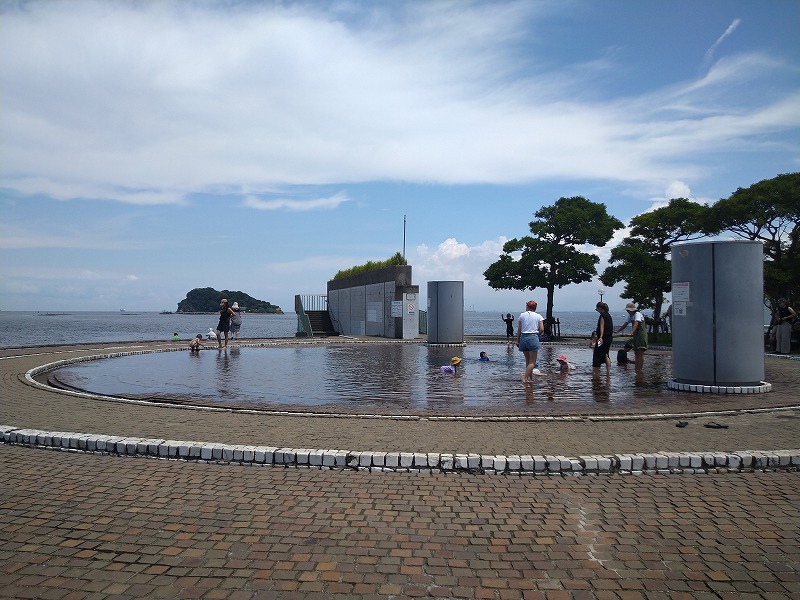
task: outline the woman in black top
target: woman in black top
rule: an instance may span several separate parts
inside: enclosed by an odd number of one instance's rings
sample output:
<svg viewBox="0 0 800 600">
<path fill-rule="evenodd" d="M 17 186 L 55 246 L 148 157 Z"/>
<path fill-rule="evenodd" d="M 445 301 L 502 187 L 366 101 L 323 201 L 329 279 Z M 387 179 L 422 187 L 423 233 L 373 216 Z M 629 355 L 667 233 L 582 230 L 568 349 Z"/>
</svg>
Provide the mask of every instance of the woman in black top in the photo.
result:
<svg viewBox="0 0 800 600">
<path fill-rule="evenodd" d="M 227 299 L 223 299 L 221 302 L 220 319 L 216 331 L 216 335 L 218 343 L 218 347 L 222 349 L 221 333 L 224 332 L 225 340 L 225 346 L 227 349 L 230 326 L 230 318 L 236 316 L 236 314 L 229 305 Z"/>
<path fill-rule="evenodd" d="M 594 347 L 593 354 L 593 367 L 598 370 L 604 363 L 610 372 L 611 361 L 609 355 L 610 346 L 613 340 L 613 321 L 607 304 L 599 301 L 596 305 L 596 309 L 599 313 L 598 323 L 596 331 L 597 335 L 597 342 Z"/>
</svg>

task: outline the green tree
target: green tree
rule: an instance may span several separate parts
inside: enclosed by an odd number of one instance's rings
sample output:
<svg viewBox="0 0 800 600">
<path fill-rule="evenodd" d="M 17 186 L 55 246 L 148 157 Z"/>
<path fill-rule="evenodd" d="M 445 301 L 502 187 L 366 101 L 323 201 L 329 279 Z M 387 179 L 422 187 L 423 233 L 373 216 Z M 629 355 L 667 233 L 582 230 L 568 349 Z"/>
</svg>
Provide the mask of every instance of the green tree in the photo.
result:
<svg viewBox="0 0 800 600">
<path fill-rule="evenodd" d="M 600 277 L 600 281 L 608 287 L 624 281 L 623 297 L 632 299 L 640 308 L 653 308 L 655 317 L 660 317 L 665 293 L 671 290 L 671 264 L 669 258 L 671 247 L 676 242 L 687 241 L 704 236 L 709 208 L 684 198 L 671 199 L 668 205 L 649 212 L 638 215 L 631 220 L 630 235 L 611 251 L 609 265 Z"/>
<path fill-rule="evenodd" d="M 506 241 L 500 259 L 489 266 L 483 275 L 493 289 L 530 290 L 542 288 L 547 290 L 546 316 L 548 324 L 552 322 L 555 290 L 569 284 L 590 281 L 596 274 L 596 268 L 599 258 L 580 249 L 587 244 L 602 247 L 610 240 L 615 230 L 623 226 L 622 222 L 607 213 L 605 204 L 592 202 L 581 196 L 558 199 L 554 205 L 542 208 L 533 215 L 537 218 L 528 224 L 532 235 Z"/>
<path fill-rule="evenodd" d="M 763 180 L 744 189 L 738 188 L 728 199 L 721 199 L 711 207 L 708 231 L 715 234 L 726 231 L 744 239 L 762 241 L 764 250 L 764 290 L 766 304 L 774 310 L 777 298 L 784 297 L 796 301 L 800 298 L 800 249 L 798 245 L 800 234 L 800 173 L 782 174 L 768 180 Z"/>
</svg>

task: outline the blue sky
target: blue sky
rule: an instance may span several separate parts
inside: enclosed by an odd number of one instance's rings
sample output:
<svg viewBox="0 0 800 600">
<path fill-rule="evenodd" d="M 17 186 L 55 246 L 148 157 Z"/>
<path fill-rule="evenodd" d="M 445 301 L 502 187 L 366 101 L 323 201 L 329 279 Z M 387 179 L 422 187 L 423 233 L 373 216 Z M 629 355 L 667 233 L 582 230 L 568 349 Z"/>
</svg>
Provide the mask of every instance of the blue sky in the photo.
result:
<svg viewBox="0 0 800 600">
<path fill-rule="evenodd" d="M 488 287 L 481 273 L 499 257 L 504 240 L 526 235 L 535 211 L 563 197 L 579 195 L 600 203 L 624 223 L 676 196 L 711 203 L 755 182 L 800 169 L 800 3 L 795 0 L 613 1 L 203 2 L 0 2 L 0 310 L 172 310 L 192 287 L 240 290 L 292 311 L 294 294 L 325 293 L 326 283 L 338 270 L 403 251 L 404 218 L 406 255 L 425 301 L 428 280 L 464 280 L 467 309 L 519 312 L 529 296 L 544 304 L 545 292 L 496 291 Z M 555 311 L 592 310 L 600 284 L 596 281 L 556 290 Z M 597 252 L 602 270 L 611 248 L 625 236 L 624 230 Z M 624 306 L 618 285 L 605 298 L 615 309 Z"/>
</svg>

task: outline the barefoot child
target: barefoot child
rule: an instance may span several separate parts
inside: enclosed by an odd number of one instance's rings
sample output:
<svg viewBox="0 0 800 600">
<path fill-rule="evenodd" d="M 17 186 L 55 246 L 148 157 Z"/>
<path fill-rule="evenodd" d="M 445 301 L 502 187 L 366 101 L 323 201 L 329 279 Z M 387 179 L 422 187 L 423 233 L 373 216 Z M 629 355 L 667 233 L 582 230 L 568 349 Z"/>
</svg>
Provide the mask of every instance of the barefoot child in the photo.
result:
<svg viewBox="0 0 800 600">
<path fill-rule="evenodd" d="M 204 347 L 202 343 L 202 334 L 197 334 L 197 336 L 191 340 L 189 346 L 190 352 L 194 353 L 195 352 L 199 352 L 200 348 Z"/>
<path fill-rule="evenodd" d="M 559 371 L 563 373 L 567 373 L 571 370 L 574 370 L 576 367 L 570 363 L 568 361 L 565 355 L 561 355 L 557 357 L 557 361 L 559 364 Z"/>
</svg>

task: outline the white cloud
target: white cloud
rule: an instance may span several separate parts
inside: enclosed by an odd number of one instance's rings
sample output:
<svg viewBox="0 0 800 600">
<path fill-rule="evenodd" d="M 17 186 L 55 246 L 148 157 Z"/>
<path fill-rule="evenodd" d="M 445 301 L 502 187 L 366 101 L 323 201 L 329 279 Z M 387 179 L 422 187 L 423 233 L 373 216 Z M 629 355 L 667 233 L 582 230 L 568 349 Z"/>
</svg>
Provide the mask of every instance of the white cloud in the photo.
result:
<svg viewBox="0 0 800 600">
<path fill-rule="evenodd" d="M 330 197 L 307 200 L 277 199 L 271 200 L 264 200 L 251 196 L 246 196 L 242 205 L 246 207 L 261 210 L 277 210 L 284 209 L 290 211 L 301 212 L 322 209 L 335 209 L 344 202 L 351 201 L 343 192 Z"/>
<path fill-rule="evenodd" d="M 649 182 L 696 177 L 707 167 L 688 157 L 696 153 L 759 144 L 759 134 L 798 125 L 797 97 L 764 97 L 748 107 L 716 101 L 727 96 L 733 100 L 748 80 L 786 68 L 762 55 L 743 55 L 718 62 L 703 78 L 616 101 L 599 101 L 574 91 L 584 89 L 587 71 L 614 69 L 618 58 L 613 52 L 599 59 L 552 70 L 538 54 L 529 55 L 523 69 L 513 47 L 528 37 L 541 9 L 538 3 L 408 3 L 386 6 L 327 4 L 106 3 L 92 1 L 76 3 L 34 3 L 4 11 L 4 34 L 0 41 L 0 84 L 5 89 L 0 154 L 4 167 L 0 184 L 27 195 L 46 194 L 58 198 L 97 198 L 135 204 L 185 203 L 188 194 L 232 186 L 240 189 L 369 181 L 403 181 L 458 183 L 519 183 L 556 177 Z M 301 201 L 248 197 L 245 205 L 266 210 L 303 210 L 315 206 Z M 739 23 L 735 20 L 715 48 Z"/>
<path fill-rule="evenodd" d="M 712 45 L 705 54 L 704 63 L 708 64 L 712 61 L 714 53 L 721 43 L 734 32 L 741 22 L 741 19 L 738 18 L 733 20 L 726 30 Z"/>
</svg>

